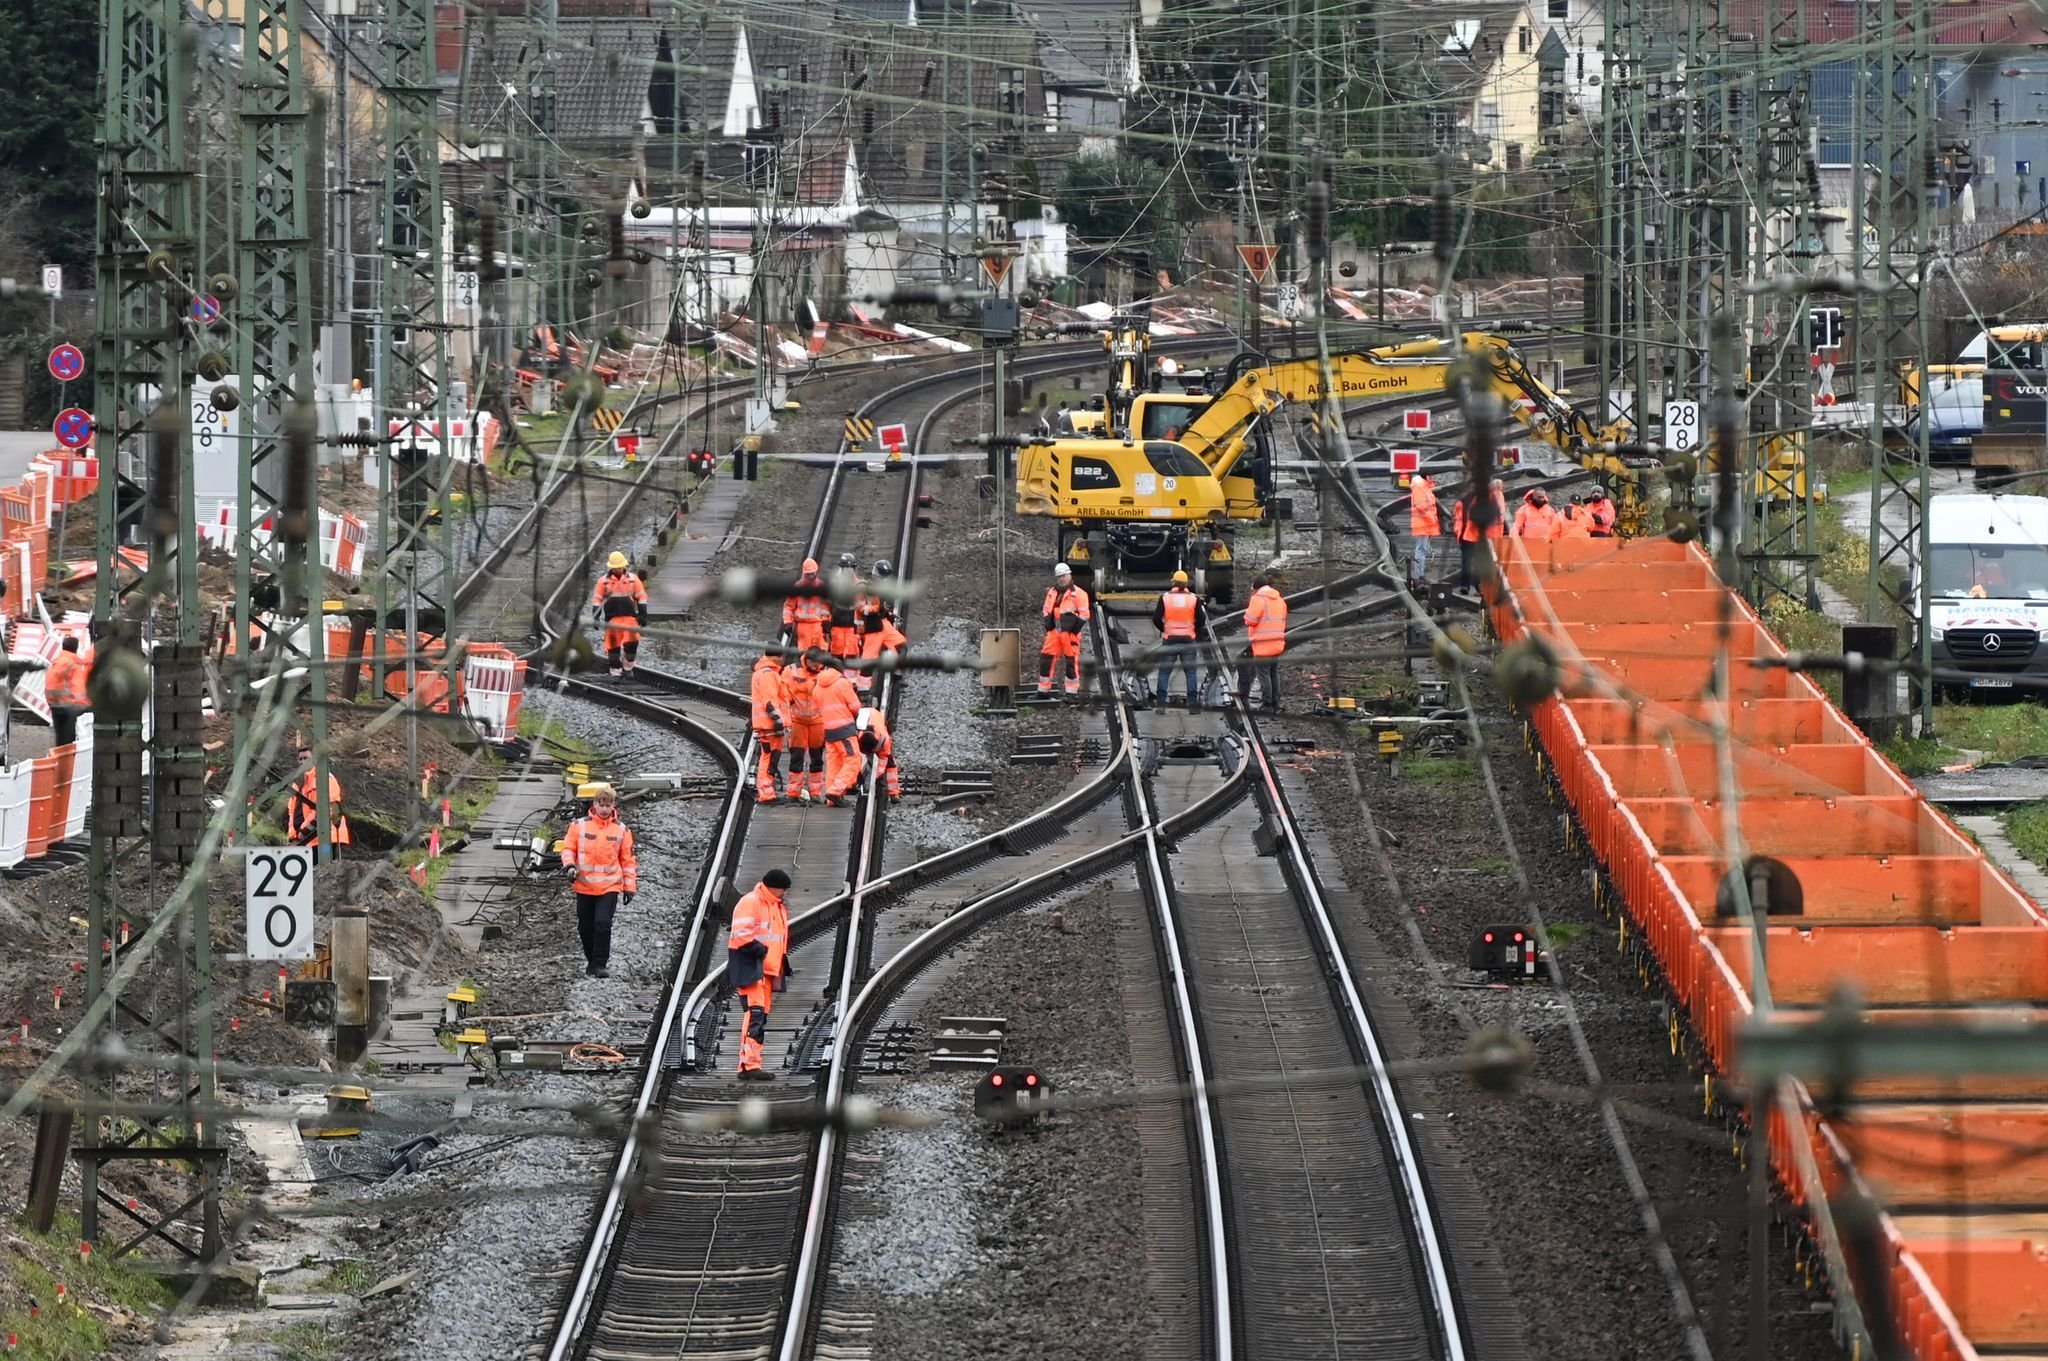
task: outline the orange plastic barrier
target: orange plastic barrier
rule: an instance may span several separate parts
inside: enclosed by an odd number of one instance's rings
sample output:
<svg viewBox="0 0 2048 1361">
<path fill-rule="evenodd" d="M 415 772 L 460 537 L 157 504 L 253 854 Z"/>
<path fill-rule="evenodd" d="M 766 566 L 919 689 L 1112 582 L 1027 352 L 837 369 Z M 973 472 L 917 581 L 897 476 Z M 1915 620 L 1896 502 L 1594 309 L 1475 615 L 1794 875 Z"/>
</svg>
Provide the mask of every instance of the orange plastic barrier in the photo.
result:
<svg viewBox="0 0 2048 1361">
<path fill-rule="evenodd" d="M 70 807 L 77 771 L 77 747 L 73 742 L 52 747 L 48 758 L 51 764 L 49 843 L 63 841 L 70 816 Z"/>
<path fill-rule="evenodd" d="M 1787 1025 L 1808 1022 L 1847 984 L 1857 991 L 1871 1026 L 1942 1018 L 2028 1024 L 2048 1002 L 2048 918 L 1852 726 L 1811 680 L 1776 664 L 1784 654 L 1745 603 L 1721 588 L 1703 552 L 1666 541 L 1509 540 L 1500 547 L 1506 589 L 1491 609 L 1503 640 L 1538 634 L 1559 657 L 1564 687 L 1527 714 L 1583 834 L 1716 1069 L 1736 1069 L 1738 1035 L 1751 1013 L 1752 929 L 1720 914 L 1730 802 L 1743 852 L 1782 858 L 1801 883 L 1800 912 L 1771 917 L 1764 940 L 1774 1017 Z M 1791 1129 L 1776 1109 L 1768 1114 L 1774 1168 L 1795 1206 L 1861 1184 L 1884 1205 L 1886 1290 L 1898 1334 L 1923 1361 L 1970 1361 L 1978 1347 L 2048 1356 L 2048 1177 L 2048 1078 L 1933 1075 L 1862 1080 L 1844 1114 L 1823 1121 L 1809 1103 Z M 1733 789 L 1724 789 L 1707 696 L 1722 639 L 1728 640 Z M 1808 1183 L 1792 1140 L 1808 1142 L 1819 1184 Z"/>
<path fill-rule="evenodd" d="M 51 843 L 53 826 L 62 826 L 54 820 L 57 780 L 57 762 L 50 755 L 32 760 L 29 833 L 27 857 L 33 860 L 46 854 Z"/>
</svg>

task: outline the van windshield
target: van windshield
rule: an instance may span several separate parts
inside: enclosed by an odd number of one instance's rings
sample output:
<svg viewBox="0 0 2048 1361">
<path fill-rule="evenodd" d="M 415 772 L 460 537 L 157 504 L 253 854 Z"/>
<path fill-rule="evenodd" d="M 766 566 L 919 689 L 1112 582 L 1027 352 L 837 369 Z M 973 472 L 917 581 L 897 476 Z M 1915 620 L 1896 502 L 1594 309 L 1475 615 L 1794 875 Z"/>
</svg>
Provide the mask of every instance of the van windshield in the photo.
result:
<svg viewBox="0 0 2048 1361">
<path fill-rule="evenodd" d="M 1931 552 L 1930 594 L 1938 597 L 2048 600 L 2048 548 L 2030 545 L 1999 546 L 1983 545 L 1935 545 Z"/>
</svg>

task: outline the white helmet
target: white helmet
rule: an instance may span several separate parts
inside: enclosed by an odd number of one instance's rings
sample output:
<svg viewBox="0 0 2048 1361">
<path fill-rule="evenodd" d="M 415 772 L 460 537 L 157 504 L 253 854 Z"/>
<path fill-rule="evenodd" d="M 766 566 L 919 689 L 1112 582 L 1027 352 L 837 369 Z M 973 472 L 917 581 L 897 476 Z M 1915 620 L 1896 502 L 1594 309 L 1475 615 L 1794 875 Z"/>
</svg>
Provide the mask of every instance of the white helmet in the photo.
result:
<svg viewBox="0 0 2048 1361">
<path fill-rule="evenodd" d="M 1070 565 L 1063 561 L 1055 565 L 1054 572 L 1055 577 L 1064 577 L 1073 575 Z"/>
</svg>

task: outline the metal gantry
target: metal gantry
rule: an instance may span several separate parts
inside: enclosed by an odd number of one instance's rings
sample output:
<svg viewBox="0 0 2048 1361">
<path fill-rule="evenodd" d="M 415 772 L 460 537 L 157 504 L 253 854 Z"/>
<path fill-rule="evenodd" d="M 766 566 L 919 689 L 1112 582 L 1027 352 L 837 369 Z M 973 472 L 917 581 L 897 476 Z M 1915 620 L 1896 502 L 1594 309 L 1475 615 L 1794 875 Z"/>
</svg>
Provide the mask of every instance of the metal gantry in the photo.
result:
<svg viewBox="0 0 2048 1361">
<path fill-rule="evenodd" d="M 134 1117 L 88 1116 L 77 1136 L 83 1191 L 81 1226 L 86 1241 L 103 1242 L 103 1204 L 140 1227 L 116 1254 L 156 1237 L 191 1259 L 211 1259 L 221 1243 L 220 1200 L 226 1155 L 205 1113 L 214 1103 L 210 920 L 203 878 L 170 904 L 162 891 L 167 869 L 191 863 L 206 820 L 200 740 L 201 638 L 186 348 L 195 268 L 193 184 L 186 145 L 189 80 L 183 7 L 174 0 L 102 0 L 102 86 L 95 385 L 96 446 L 103 470 L 97 495 L 93 788 L 86 965 L 87 1015 L 102 1017 L 81 1077 L 91 1095 L 134 1106 Z M 101 1186 L 108 1164 L 140 1158 L 181 1166 L 191 1175 L 182 1204 L 134 1206 Z M 153 1079 L 94 1061 L 116 1052 L 118 1036 L 191 1062 L 190 1072 L 160 1072 Z M 122 549 L 146 546 L 149 563 L 139 574 Z M 145 737 L 144 710 L 153 683 L 155 723 Z"/>
</svg>

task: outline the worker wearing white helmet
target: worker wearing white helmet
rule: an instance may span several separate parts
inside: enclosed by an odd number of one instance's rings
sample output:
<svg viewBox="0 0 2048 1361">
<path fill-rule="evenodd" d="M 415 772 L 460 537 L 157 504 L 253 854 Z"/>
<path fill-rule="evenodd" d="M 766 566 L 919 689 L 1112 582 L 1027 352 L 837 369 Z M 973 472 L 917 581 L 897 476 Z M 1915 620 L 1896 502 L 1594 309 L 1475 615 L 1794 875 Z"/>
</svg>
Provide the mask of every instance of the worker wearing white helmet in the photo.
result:
<svg viewBox="0 0 2048 1361">
<path fill-rule="evenodd" d="M 599 578 L 591 602 L 593 616 L 604 624 L 604 647 L 608 657 L 612 677 L 633 673 L 636 666 L 641 633 L 649 598 L 641 580 L 632 570 L 624 552 L 615 551 L 610 554 L 606 574 Z"/>
<path fill-rule="evenodd" d="M 1067 694 L 1076 695 L 1080 690 L 1080 661 L 1083 635 L 1092 612 L 1088 592 L 1074 582 L 1071 567 L 1061 561 L 1054 569 L 1054 584 L 1046 590 L 1042 612 L 1046 635 L 1041 650 L 1041 673 L 1037 689 L 1042 693 L 1051 693 L 1061 658 L 1069 662 L 1064 687 Z"/>
</svg>

